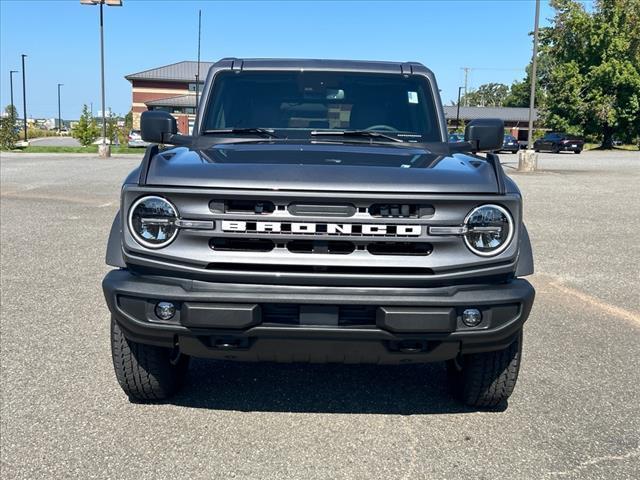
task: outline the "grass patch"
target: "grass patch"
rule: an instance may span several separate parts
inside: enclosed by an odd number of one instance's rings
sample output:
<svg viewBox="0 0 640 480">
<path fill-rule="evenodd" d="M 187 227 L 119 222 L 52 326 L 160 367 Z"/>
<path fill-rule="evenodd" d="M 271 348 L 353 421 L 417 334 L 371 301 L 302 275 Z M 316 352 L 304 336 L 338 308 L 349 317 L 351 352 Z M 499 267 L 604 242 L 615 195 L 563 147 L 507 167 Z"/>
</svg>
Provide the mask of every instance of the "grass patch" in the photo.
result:
<svg viewBox="0 0 640 480">
<path fill-rule="evenodd" d="M 638 151 L 639 149 L 638 145 L 628 144 L 623 145 L 619 145 L 612 148 L 613 151 L 618 150 L 634 151 Z M 585 143 L 584 150 L 603 150 L 600 144 L 596 143 Z"/>
<path fill-rule="evenodd" d="M 71 153 L 98 154 L 98 145 L 92 145 L 87 147 L 77 146 L 79 147 L 67 146 L 32 146 L 11 150 L 12 152 L 33 153 Z M 111 146 L 111 154 L 137 154 L 141 155 L 145 153 L 145 148 L 130 148 L 126 146 Z"/>
</svg>

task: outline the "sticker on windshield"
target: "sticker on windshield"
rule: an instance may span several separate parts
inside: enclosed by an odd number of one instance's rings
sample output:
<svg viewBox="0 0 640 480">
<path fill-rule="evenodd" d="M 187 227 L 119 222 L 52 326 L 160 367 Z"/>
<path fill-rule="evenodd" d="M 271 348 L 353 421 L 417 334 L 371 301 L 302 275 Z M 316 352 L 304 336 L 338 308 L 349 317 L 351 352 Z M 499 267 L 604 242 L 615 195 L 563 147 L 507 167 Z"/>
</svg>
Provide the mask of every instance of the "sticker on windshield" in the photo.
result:
<svg viewBox="0 0 640 480">
<path fill-rule="evenodd" d="M 408 102 L 411 104 L 418 104 L 418 93 L 414 91 L 408 91 Z"/>
</svg>

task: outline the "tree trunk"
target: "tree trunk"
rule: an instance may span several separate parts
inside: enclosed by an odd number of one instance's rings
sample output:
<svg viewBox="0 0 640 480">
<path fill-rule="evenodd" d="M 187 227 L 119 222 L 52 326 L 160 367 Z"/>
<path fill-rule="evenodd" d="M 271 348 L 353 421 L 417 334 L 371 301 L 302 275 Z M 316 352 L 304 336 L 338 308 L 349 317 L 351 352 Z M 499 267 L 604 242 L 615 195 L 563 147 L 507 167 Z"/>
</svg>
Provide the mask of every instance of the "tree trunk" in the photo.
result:
<svg viewBox="0 0 640 480">
<path fill-rule="evenodd" d="M 604 149 L 612 149 L 613 147 L 613 130 L 610 126 L 606 125 L 603 128 L 603 138 L 601 147 Z"/>
</svg>

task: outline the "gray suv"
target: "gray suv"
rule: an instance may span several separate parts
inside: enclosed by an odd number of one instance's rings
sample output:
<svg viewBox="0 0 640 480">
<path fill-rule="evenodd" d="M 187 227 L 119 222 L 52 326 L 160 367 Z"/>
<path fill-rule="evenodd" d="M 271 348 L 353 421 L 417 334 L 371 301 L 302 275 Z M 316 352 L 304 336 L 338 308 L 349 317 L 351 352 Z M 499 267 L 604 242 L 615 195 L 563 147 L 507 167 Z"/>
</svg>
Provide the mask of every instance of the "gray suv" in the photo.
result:
<svg viewBox="0 0 640 480">
<path fill-rule="evenodd" d="M 505 128 L 500 120 L 477 120 L 468 124 L 463 142 L 449 143 L 435 75 L 421 64 L 315 60 L 268 60 L 227 58 L 215 63 L 208 73 L 192 136 L 178 135 L 174 117 L 163 111 L 148 111 L 141 116 L 142 139 L 151 143 L 140 165 L 123 181 L 120 209 L 110 232 L 106 263 L 116 268 L 107 274 L 102 285 L 111 316 L 111 343 L 116 376 L 124 392 L 135 401 L 165 400 L 179 389 L 191 356 L 231 361 L 412 364 L 446 361 L 453 392 L 475 408 L 503 405 L 514 389 L 521 359 L 523 326 L 533 305 L 534 289 L 523 277 L 533 273 L 532 251 L 522 216 L 522 197 L 515 183 L 504 174 L 497 156 L 490 152 L 501 147 Z"/>
</svg>

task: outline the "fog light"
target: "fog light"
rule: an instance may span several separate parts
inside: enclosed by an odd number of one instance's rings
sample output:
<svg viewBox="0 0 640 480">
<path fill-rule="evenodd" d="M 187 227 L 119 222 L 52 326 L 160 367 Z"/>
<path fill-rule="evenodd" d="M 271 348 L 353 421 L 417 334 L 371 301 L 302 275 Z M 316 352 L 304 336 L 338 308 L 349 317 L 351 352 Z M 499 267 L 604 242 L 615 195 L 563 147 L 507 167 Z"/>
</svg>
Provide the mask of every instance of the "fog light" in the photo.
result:
<svg viewBox="0 0 640 480">
<path fill-rule="evenodd" d="M 170 302 L 162 301 L 157 304 L 155 308 L 155 313 L 159 319 L 167 321 L 174 317 L 176 312 L 176 308 L 174 304 Z"/>
<path fill-rule="evenodd" d="M 465 309 L 462 314 L 462 321 L 466 326 L 470 327 L 474 327 L 478 325 L 482 320 L 482 316 L 481 312 L 477 309 Z"/>
</svg>

